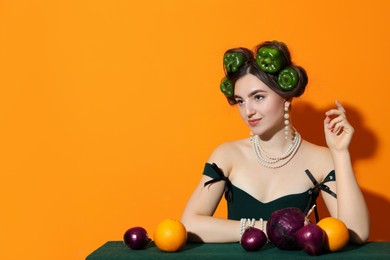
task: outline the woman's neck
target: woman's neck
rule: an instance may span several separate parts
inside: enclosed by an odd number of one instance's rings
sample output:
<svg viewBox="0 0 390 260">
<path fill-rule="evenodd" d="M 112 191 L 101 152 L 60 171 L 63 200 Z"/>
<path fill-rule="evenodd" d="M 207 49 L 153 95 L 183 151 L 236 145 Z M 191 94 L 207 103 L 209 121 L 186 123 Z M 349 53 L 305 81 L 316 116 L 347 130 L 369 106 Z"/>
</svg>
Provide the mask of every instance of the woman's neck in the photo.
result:
<svg viewBox="0 0 390 260">
<path fill-rule="evenodd" d="M 260 140 L 260 144 L 265 151 L 269 154 L 275 156 L 279 156 L 285 152 L 291 145 L 292 144 L 295 133 L 294 127 L 290 127 L 290 128 L 287 134 L 287 138 L 286 139 L 285 129 L 283 128 L 275 132 L 271 135 L 264 134 L 259 136 Z"/>
</svg>

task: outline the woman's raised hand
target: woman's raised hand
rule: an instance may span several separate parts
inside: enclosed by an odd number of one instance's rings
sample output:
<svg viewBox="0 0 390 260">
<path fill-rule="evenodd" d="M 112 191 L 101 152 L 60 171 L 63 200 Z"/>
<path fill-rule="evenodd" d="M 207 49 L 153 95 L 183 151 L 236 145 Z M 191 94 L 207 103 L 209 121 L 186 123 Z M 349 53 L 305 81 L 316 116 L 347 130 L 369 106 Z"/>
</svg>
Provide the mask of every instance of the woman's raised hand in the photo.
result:
<svg viewBox="0 0 390 260">
<path fill-rule="evenodd" d="M 324 121 L 324 128 L 326 141 L 328 146 L 330 150 L 336 151 L 340 151 L 347 150 L 351 141 L 354 132 L 354 128 L 348 123 L 346 116 L 346 112 L 344 108 L 340 102 L 336 100 L 335 103 L 338 108 L 331 109 L 325 113 L 326 117 Z"/>
</svg>

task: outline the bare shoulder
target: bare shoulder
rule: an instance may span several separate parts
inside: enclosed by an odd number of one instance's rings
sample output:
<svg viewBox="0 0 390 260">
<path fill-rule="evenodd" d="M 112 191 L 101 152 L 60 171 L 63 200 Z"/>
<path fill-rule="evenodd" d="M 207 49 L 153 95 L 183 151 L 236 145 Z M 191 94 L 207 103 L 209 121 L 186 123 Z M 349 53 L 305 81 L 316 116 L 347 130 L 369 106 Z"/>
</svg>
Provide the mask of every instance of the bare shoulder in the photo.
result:
<svg viewBox="0 0 390 260">
<path fill-rule="evenodd" d="M 246 151 L 248 148 L 249 138 L 245 139 L 242 139 L 221 144 L 216 147 L 210 156 L 208 160 L 209 163 L 217 163 L 218 167 L 222 169 L 226 176 L 228 176 L 230 171 L 232 168 L 235 161 L 241 157 L 245 156 Z"/>
<path fill-rule="evenodd" d="M 329 149 L 326 147 L 314 144 L 305 140 L 302 140 L 302 144 L 304 148 L 310 152 L 319 153 L 325 155 L 330 155 Z"/>
<path fill-rule="evenodd" d="M 334 169 L 333 159 L 329 150 L 328 147 L 317 145 L 309 142 L 303 139 L 302 146 L 302 152 L 306 161 L 306 162 L 309 167 L 311 171 L 315 172 L 315 174 L 319 179 L 323 179 L 330 171 Z"/>
</svg>

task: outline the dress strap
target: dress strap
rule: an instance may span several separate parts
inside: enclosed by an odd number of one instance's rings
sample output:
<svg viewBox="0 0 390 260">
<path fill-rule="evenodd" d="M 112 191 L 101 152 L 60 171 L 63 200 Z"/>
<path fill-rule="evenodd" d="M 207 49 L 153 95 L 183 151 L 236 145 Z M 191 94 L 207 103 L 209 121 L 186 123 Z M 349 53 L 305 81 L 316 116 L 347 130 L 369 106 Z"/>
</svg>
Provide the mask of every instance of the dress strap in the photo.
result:
<svg viewBox="0 0 390 260">
<path fill-rule="evenodd" d="M 309 170 L 305 170 L 306 173 L 311 180 L 313 182 L 314 186 L 312 189 L 317 191 L 322 190 L 326 192 L 335 198 L 337 198 L 337 194 L 330 190 L 330 188 L 324 183 L 331 181 L 335 181 L 334 174 L 334 170 L 329 173 L 324 180 L 320 183 L 318 183 L 312 174 Z"/>
<path fill-rule="evenodd" d="M 320 183 L 317 182 L 317 181 L 309 170 L 305 170 L 306 173 L 314 185 L 315 186 L 308 191 L 312 194 L 312 195 L 311 199 L 305 211 L 306 214 L 309 211 L 312 206 L 316 204 L 316 201 L 319 195 L 320 190 L 324 191 L 331 195 L 332 196 L 337 199 L 337 194 L 330 190 L 330 188 L 324 183 L 331 181 L 335 181 L 335 177 L 334 170 L 329 173 L 324 180 Z M 317 223 L 319 221 L 319 217 L 317 207 L 314 208 L 314 209 L 316 221 Z"/>
<path fill-rule="evenodd" d="M 211 166 L 212 170 L 218 174 L 218 177 L 208 181 L 204 183 L 204 187 L 220 181 L 225 181 L 224 191 L 225 199 L 230 202 L 231 202 L 233 198 L 232 189 L 232 185 L 230 181 L 224 174 L 222 170 L 214 163 L 210 164 L 207 164 Z"/>
</svg>

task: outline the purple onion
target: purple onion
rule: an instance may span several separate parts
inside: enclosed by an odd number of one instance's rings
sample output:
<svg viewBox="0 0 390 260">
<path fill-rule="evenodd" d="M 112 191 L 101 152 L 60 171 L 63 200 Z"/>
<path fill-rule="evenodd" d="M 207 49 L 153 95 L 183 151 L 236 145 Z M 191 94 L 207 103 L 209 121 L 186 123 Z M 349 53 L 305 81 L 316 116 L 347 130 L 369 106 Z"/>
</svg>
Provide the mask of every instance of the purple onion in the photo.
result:
<svg viewBox="0 0 390 260">
<path fill-rule="evenodd" d="M 148 235 L 146 230 L 144 228 L 140 227 L 134 227 L 127 230 L 124 235 L 124 242 L 129 248 L 138 250 L 144 248 L 151 240 Z"/>
<path fill-rule="evenodd" d="M 257 251 L 264 246 L 267 242 L 267 238 L 264 232 L 261 230 L 257 228 L 253 227 L 248 227 L 244 232 L 242 235 L 240 242 L 243 248 L 247 251 Z"/>
<path fill-rule="evenodd" d="M 317 225 L 311 223 L 307 223 L 304 227 L 297 231 L 296 236 L 297 241 L 299 246 L 308 254 L 312 256 L 319 255 L 321 252 L 323 248 L 325 241 L 325 233 L 323 229 Z"/>
<path fill-rule="evenodd" d="M 304 226 L 306 216 L 300 209 L 291 207 L 278 210 L 272 213 L 268 220 L 266 228 L 269 240 L 278 248 L 284 250 L 294 250 L 299 249 L 295 236 L 295 233 Z"/>
</svg>

